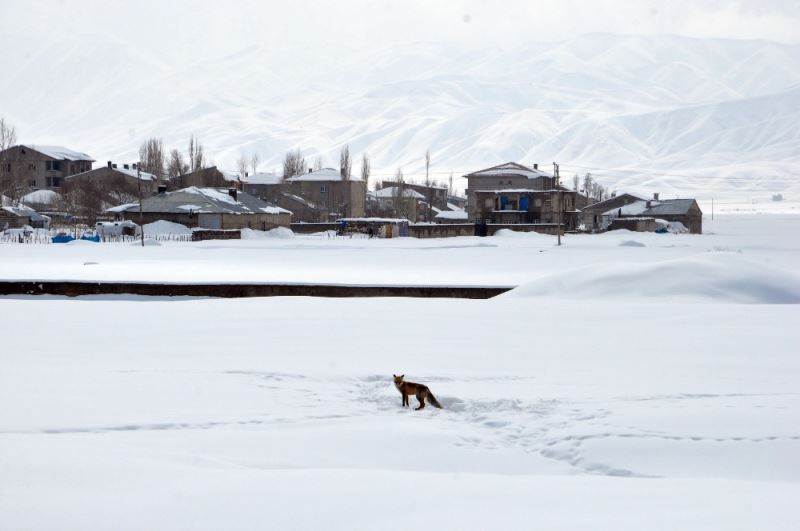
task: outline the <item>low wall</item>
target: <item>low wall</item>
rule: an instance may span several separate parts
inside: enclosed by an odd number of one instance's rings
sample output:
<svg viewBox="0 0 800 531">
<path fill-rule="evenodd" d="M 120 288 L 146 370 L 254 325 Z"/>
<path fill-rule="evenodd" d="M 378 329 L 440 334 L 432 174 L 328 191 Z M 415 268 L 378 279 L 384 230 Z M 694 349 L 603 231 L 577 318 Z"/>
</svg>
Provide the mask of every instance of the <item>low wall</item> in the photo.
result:
<svg viewBox="0 0 800 531">
<path fill-rule="evenodd" d="M 241 231 L 237 229 L 231 230 L 196 229 L 192 233 L 192 241 L 217 240 L 241 239 Z"/>
<path fill-rule="evenodd" d="M 290 229 L 297 234 L 309 234 L 327 231 L 337 231 L 342 225 L 338 223 L 333 222 L 329 223 L 290 223 Z"/>
<path fill-rule="evenodd" d="M 9 282 L 0 282 L 0 295 L 59 295 L 64 296 L 109 295 L 184 296 L 230 298 L 286 296 L 335 297 L 400 297 L 487 299 L 509 291 L 513 287 L 387 286 L 361 286 L 294 284 L 175 284 L 96 282 L 27 281 Z"/>
<path fill-rule="evenodd" d="M 475 225 L 471 223 L 466 224 L 413 224 L 409 225 L 409 236 L 419 238 L 438 238 L 464 236 L 475 236 Z"/>
<path fill-rule="evenodd" d="M 545 234 L 555 235 L 558 233 L 559 225 L 554 223 L 539 223 L 535 224 L 487 224 L 487 236 L 493 236 L 498 230 L 507 229 L 517 232 L 535 232 Z M 562 227 L 562 235 L 564 229 Z"/>
</svg>

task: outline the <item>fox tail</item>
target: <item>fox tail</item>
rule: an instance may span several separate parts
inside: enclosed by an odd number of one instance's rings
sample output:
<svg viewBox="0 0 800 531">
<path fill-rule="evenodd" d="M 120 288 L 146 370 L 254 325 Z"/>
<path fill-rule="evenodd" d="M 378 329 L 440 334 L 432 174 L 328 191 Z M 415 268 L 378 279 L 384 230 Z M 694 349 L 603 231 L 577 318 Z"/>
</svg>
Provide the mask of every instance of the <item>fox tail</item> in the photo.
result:
<svg viewBox="0 0 800 531">
<path fill-rule="evenodd" d="M 427 394 L 427 397 L 430 404 L 435 407 L 442 410 L 442 406 L 433 394 L 429 390 Z"/>
</svg>

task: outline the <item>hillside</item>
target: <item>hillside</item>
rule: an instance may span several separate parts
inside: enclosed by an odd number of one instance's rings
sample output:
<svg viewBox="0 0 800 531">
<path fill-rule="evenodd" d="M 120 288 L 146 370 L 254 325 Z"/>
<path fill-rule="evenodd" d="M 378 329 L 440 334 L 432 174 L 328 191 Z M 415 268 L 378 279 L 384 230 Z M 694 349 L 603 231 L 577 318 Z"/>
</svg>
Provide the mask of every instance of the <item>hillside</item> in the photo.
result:
<svg viewBox="0 0 800 531">
<path fill-rule="evenodd" d="M 800 191 L 795 169 L 800 161 L 800 63 L 800 46 L 761 41 L 705 40 L 671 36 L 645 37 L 592 34 L 557 43 L 532 43 L 507 49 L 461 49 L 444 44 L 422 43 L 372 50 L 356 50 L 345 56 L 325 57 L 297 48 L 258 43 L 229 56 L 188 58 L 154 54 L 109 35 L 44 43 L 6 33 L 0 44 L 22 51 L 9 57 L 0 85 L 1 113 L 17 124 L 23 141 L 64 144 L 90 153 L 99 160 L 134 160 L 139 143 L 149 135 L 161 136 L 170 147 L 184 148 L 190 134 L 199 135 L 216 164 L 231 168 L 241 152 L 257 152 L 265 169 L 278 167 L 285 150 L 300 146 L 310 160 L 321 154 L 328 165 L 337 162 L 339 147 L 347 142 L 357 155 L 366 150 L 372 155 L 374 173 L 390 175 L 401 165 L 407 175 L 420 174 L 425 149 L 432 150 L 435 176 L 442 179 L 507 160 L 547 164 L 557 159 L 567 177 L 593 169 L 604 184 L 636 191 L 745 198 Z"/>
</svg>

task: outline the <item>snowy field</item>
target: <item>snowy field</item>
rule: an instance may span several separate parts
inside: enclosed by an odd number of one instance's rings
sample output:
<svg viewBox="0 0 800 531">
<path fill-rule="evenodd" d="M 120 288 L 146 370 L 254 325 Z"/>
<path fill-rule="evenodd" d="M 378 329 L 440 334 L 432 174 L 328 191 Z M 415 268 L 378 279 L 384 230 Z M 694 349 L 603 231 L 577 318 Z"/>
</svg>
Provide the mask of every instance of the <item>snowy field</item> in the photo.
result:
<svg viewBox="0 0 800 531">
<path fill-rule="evenodd" d="M 317 529 L 354 530 L 426 528 L 440 530 L 500 529 L 793 530 L 800 528 L 800 274 L 800 216 L 748 215 L 706 220 L 704 236 L 613 233 L 597 236 L 567 236 L 559 249 L 551 236 L 526 235 L 438 240 L 331 240 L 309 237 L 136 247 L 127 244 L 1 245 L 0 279 L 90 279 L 497 285 L 522 286 L 494 300 L 261 298 L 255 299 L 0 297 L 0 529 Z M 394 372 L 429 385 L 445 409 L 405 410 L 390 378 Z"/>
</svg>

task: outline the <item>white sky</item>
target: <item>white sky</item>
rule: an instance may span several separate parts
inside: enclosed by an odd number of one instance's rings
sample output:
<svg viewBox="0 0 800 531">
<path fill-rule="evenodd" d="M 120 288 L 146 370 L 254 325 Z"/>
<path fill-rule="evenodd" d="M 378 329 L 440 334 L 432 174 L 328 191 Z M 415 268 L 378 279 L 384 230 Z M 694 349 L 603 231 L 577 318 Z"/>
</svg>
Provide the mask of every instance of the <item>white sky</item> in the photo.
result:
<svg viewBox="0 0 800 531">
<path fill-rule="evenodd" d="M 582 33 L 594 32 L 652 34 L 675 34 L 687 36 L 774 40 L 784 42 L 800 42 L 800 0 L 644 0 L 640 1 L 620 0 L 304 0 L 284 1 L 244 0 L 140 0 L 136 1 L 104 0 L 0 0 L 0 20 L 4 21 L 1 32 L 25 35 L 29 39 L 54 40 L 75 32 L 112 34 L 146 48 L 172 53 L 218 54 L 236 50 L 253 43 L 304 45 L 313 51 L 344 47 L 382 46 L 415 41 L 441 41 L 476 47 L 512 45 L 528 41 L 565 40 Z"/>
</svg>

